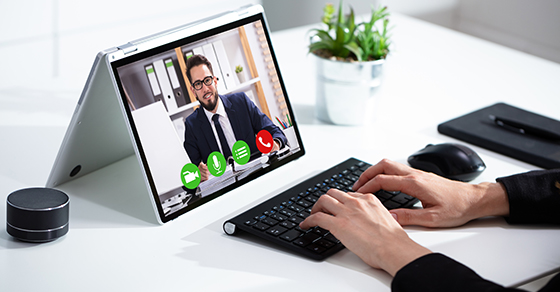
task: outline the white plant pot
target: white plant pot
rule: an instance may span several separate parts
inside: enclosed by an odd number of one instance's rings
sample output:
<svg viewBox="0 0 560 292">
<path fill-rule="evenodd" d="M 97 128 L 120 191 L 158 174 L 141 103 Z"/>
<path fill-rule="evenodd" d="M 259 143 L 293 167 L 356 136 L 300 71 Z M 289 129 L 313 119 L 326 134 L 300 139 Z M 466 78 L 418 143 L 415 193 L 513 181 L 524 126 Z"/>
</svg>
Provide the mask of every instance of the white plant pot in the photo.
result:
<svg viewBox="0 0 560 292">
<path fill-rule="evenodd" d="M 374 99 L 373 97 L 381 82 L 384 60 L 380 60 L 365 62 L 349 62 L 335 61 L 318 57 L 310 53 L 316 61 L 317 86 L 316 107 L 316 115 L 319 120 L 329 123 L 340 125 L 362 125 L 372 113 Z"/>
<path fill-rule="evenodd" d="M 236 73 L 240 84 L 244 83 L 246 81 L 245 76 L 243 70 L 242 72 Z"/>
</svg>

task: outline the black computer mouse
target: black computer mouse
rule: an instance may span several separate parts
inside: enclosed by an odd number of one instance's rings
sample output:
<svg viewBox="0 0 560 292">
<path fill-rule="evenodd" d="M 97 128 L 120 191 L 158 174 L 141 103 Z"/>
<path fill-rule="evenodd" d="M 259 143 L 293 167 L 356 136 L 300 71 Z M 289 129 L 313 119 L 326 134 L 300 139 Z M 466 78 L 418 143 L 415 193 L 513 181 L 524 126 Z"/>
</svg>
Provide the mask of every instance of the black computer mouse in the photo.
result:
<svg viewBox="0 0 560 292">
<path fill-rule="evenodd" d="M 444 143 L 435 145 L 430 144 L 408 157 L 408 163 L 414 168 L 437 174 L 450 179 L 467 182 L 472 180 L 478 176 L 485 170 L 486 166 L 478 154 L 471 149 L 463 145 L 452 143 Z"/>
</svg>

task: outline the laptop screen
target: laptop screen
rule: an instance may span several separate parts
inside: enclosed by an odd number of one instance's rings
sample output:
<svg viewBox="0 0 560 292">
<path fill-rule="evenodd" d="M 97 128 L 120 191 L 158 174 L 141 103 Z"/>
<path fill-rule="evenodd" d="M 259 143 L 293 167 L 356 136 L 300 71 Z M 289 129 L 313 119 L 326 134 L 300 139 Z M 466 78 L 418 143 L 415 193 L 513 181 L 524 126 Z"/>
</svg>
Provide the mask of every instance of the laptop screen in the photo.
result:
<svg viewBox="0 0 560 292">
<path fill-rule="evenodd" d="M 284 85 L 272 47 L 268 30 L 262 12 L 245 17 L 239 17 L 234 20 L 132 55 L 111 63 L 112 69 L 135 141 L 137 151 L 161 220 L 166 222 L 184 213 L 303 155 L 304 151 Z"/>
</svg>

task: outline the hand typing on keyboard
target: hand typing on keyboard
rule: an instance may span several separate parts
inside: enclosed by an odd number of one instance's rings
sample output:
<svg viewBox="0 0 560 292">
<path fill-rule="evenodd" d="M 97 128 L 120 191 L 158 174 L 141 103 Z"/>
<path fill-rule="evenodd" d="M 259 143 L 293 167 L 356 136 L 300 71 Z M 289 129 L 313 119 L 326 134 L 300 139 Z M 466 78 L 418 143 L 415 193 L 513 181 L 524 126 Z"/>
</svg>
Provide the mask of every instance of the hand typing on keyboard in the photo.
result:
<svg viewBox="0 0 560 292">
<path fill-rule="evenodd" d="M 343 192 L 353 192 L 352 186 L 357 182 L 359 177 L 372 165 L 354 158 L 350 158 L 300 183 L 233 218 L 228 220 L 224 224 L 224 232 L 232 236 L 238 229 L 248 232 L 315 260 L 323 260 L 328 257 L 343 249 L 344 245 L 329 230 L 319 227 L 315 227 L 304 230 L 299 227 L 300 223 L 311 214 L 312 207 L 330 188 Z M 385 209 L 410 208 L 419 201 L 415 198 L 399 191 L 390 191 L 380 190 L 374 193 Z"/>
<path fill-rule="evenodd" d="M 505 192 L 501 184 L 493 183 L 483 183 L 476 185 L 449 180 L 433 174 L 414 169 L 402 164 L 387 160 L 383 160 L 365 171 L 354 185 L 353 189 L 360 193 L 368 193 L 375 192 L 380 189 L 401 191 L 422 201 L 423 209 L 395 209 L 390 211 L 401 225 L 419 225 L 429 227 L 452 227 L 462 225 L 474 219 L 489 216 L 501 216 L 509 214 L 509 206 Z"/>
<path fill-rule="evenodd" d="M 329 190 L 325 195 L 321 196 L 313 207 L 309 216 L 299 225 L 303 229 L 317 226 L 328 230 L 346 246 L 368 264 L 373 267 L 382 269 L 394 276 L 401 268 L 416 259 L 432 252 L 410 239 L 400 225 L 413 224 L 428 226 L 458 226 L 480 216 L 499 215 L 508 215 L 509 207 L 503 187 L 498 183 L 484 183 L 476 185 L 448 180 L 430 173 L 423 172 L 389 160 L 384 160 L 365 170 L 353 187 L 356 192 L 344 192 L 334 189 Z M 401 191 L 419 199 L 423 202 L 424 209 L 409 210 L 403 209 L 387 210 L 378 197 L 371 195 L 381 189 L 390 191 Z"/>
<path fill-rule="evenodd" d="M 376 196 L 370 194 L 346 193 L 332 188 L 325 195 L 321 196 L 312 209 L 310 216 L 300 224 L 301 229 L 306 229 L 317 226 L 327 229 L 349 249 L 356 254 L 370 266 L 383 269 L 393 275 L 402 267 L 414 259 L 430 252 L 429 250 L 417 244 L 409 238 L 407 234 L 391 215 Z M 401 255 L 398 257 L 385 256 L 397 252 Z M 393 251 L 388 254 L 387 249 Z"/>
</svg>

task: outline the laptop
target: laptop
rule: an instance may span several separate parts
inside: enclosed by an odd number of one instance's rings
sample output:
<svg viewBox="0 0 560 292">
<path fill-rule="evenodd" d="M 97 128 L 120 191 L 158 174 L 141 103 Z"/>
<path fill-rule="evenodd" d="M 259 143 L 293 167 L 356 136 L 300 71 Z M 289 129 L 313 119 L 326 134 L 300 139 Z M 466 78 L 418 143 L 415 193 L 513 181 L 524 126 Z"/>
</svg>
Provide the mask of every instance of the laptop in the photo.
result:
<svg viewBox="0 0 560 292">
<path fill-rule="evenodd" d="M 47 182 L 47 187 L 55 187 L 132 155 L 137 157 L 157 220 L 163 224 L 290 162 L 305 154 L 297 123 L 272 46 L 263 8 L 253 4 L 102 51 L 97 55 Z M 329 231 L 321 229 L 301 230 L 297 226 L 309 213 L 314 202 L 331 187 L 347 191 L 351 185 L 370 164 L 351 158 L 324 172 L 225 222 L 223 231 L 232 235 L 241 232 L 249 232 L 310 258 L 323 259 L 344 247 Z M 220 96 L 216 99 L 225 114 L 214 124 L 208 114 L 212 108 L 205 100 L 199 101 L 198 91 L 213 86 Z M 211 64 L 213 76 L 190 80 L 186 69 L 188 64 L 201 56 Z M 413 205 L 417 200 L 404 194 L 385 192 L 378 197 L 383 196 L 388 208 Z M 222 144 L 221 131 L 230 133 L 228 144 Z M 223 125 L 221 118 L 230 122 Z"/>
</svg>

